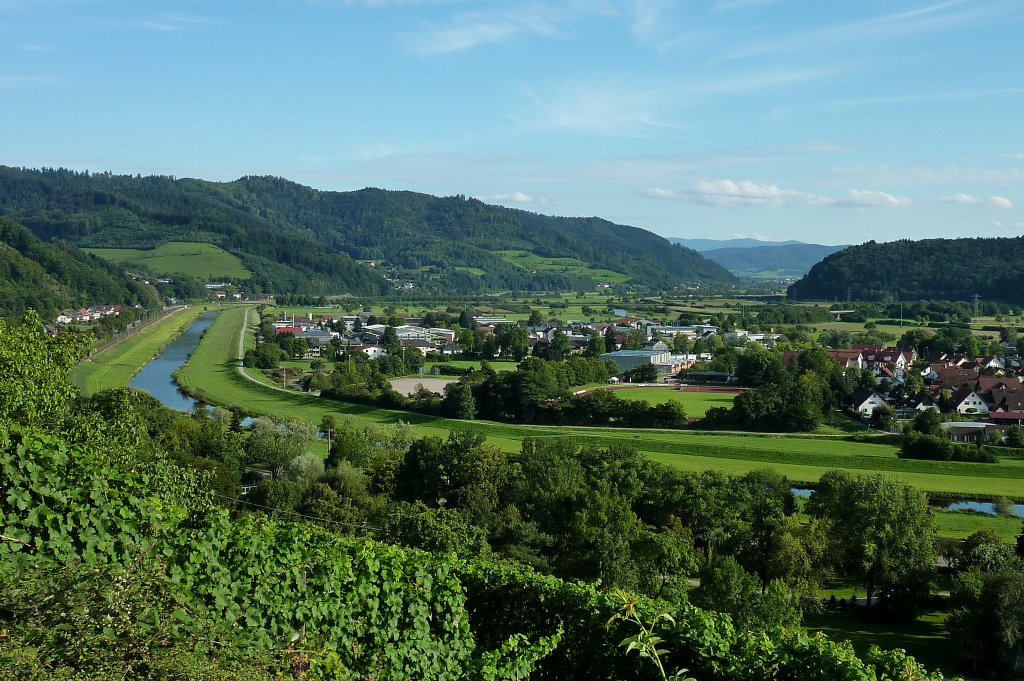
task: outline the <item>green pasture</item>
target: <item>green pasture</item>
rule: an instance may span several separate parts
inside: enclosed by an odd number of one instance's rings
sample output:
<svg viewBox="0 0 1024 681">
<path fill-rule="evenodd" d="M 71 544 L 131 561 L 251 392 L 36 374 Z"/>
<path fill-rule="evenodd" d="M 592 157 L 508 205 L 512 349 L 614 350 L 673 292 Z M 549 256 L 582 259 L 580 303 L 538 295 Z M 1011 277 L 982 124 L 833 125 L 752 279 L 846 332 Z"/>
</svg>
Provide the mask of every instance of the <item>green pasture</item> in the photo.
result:
<svg viewBox="0 0 1024 681">
<path fill-rule="evenodd" d="M 203 310 L 201 305 L 177 310 L 136 332 L 129 335 L 126 339 L 104 351 L 82 361 L 72 369 L 71 376 L 72 383 L 85 395 L 91 395 L 104 389 L 122 387 L 170 342 L 182 333 L 198 316 Z"/>
<path fill-rule="evenodd" d="M 470 369 L 479 370 L 481 366 L 480 360 L 450 360 L 443 362 L 425 362 L 423 366 L 423 375 L 429 375 L 434 366 L 442 367 L 449 367 L 463 369 Z M 490 360 L 489 364 L 492 370 L 496 372 L 512 371 L 518 367 L 518 363 L 510 360 Z"/>
<path fill-rule="evenodd" d="M 159 275 L 185 274 L 205 280 L 223 277 L 246 279 L 252 274 L 237 257 L 212 244 L 183 242 L 170 242 L 150 250 L 127 249 L 88 248 L 84 250 L 111 261 L 124 265 L 135 265 Z"/>
<path fill-rule="evenodd" d="M 536 255 L 527 251 L 517 250 L 494 251 L 507 261 L 524 269 L 531 270 L 545 270 L 590 276 L 611 283 L 623 283 L 629 280 L 629 276 L 618 272 L 593 267 L 584 261 L 573 258 L 550 258 Z"/>
<path fill-rule="evenodd" d="M 1012 517 L 972 513 L 966 513 L 946 511 L 937 511 L 934 515 L 935 521 L 939 536 L 963 539 L 980 530 L 986 529 L 994 531 L 1004 542 L 1013 544 L 1024 528 L 1024 519 Z"/>
<path fill-rule="evenodd" d="M 703 417 L 709 408 L 718 407 L 731 408 L 735 398 L 735 394 L 696 392 L 686 392 L 667 387 L 647 387 L 643 388 L 626 388 L 616 389 L 612 391 L 618 398 L 629 400 L 647 400 L 651 405 L 660 404 L 672 401 L 681 403 L 688 417 L 693 418 Z"/>
</svg>

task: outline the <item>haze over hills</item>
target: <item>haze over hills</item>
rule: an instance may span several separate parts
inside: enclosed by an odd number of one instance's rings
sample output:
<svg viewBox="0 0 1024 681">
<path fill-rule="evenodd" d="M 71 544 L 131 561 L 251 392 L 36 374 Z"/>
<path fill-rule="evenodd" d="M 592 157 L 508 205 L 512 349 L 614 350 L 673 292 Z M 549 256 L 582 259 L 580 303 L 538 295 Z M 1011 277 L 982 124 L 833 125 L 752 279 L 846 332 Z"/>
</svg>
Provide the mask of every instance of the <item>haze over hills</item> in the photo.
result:
<svg viewBox="0 0 1024 681">
<path fill-rule="evenodd" d="M 918 241 L 903 240 L 885 243 L 869 242 L 834 253 L 816 265 L 800 280 L 789 287 L 790 296 L 798 299 L 845 300 L 848 296 L 858 300 L 914 300 L 925 299 L 970 300 L 976 293 L 984 299 L 1012 303 L 1024 303 L 1024 272 L 1017 265 L 1024 257 L 1024 237 L 997 238 L 930 239 Z"/>
<path fill-rule="evenodd" d="M 697 250 L 709 259 L 721 265 L 738 277 L 765 279 L 795 279 L 804 275 L 817 263 L 827 256 L 846 247 L 842 245 L 833 246 L 791 241 L 772 242 L 750 238 L 719 240 L 671 238 L 674 243 L 681 243 Z"/>
<path fill-rule="evenodd" d="M 371 189 L 349 192 L 323 192 L 279 178 L 249 176 L 227 184 L 200 180 L 79 173 L 63 170 L 22 170 L 0 166 L 0 213 L 15 217 L 42 238 L 57 237 L 83 247 L 149 249 L 171 242 L 211 243 L 238 257 L 251 274 L 246 285 L 253 290 L 379 295 L 394 289 L 396 279 L 425 291 L 471 292 L 591 289 L 603 281 L 631 283 L 653 289 L 668 289 L 684 284 L 731 284 L 737 280 L 726 270 L 685 246 L 675 246 L 647 230 L 615 224 L 598 218 L 558 218 L 493 206 L 460 196 L 440 198 L 412 192 Z"/>
<path fill-rule="evenodd" d="M 778 241 L 770 241 L 747 237 L 746 238 L 724 239 L 669 237 L 668 240 L 673 243 L 678 243 L 702 253 L 707 251 L 725 248 L 756 248 L 768 246 L 785 246 L 805 243 L 796 240 Z"/>
</svg>

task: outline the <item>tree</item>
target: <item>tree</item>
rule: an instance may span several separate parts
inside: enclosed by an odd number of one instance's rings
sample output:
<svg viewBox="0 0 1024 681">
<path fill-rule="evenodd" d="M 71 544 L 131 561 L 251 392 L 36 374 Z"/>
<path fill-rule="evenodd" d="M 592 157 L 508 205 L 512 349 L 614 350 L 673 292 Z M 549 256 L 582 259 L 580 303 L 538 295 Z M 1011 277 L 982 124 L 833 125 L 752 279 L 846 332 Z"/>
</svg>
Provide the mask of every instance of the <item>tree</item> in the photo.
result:
<svg viewBox="0 0 1024 681">
<path fill-rule="evenodd" d="M 548 359 L 554 361 L 563 361 L 569 356 L 571 348 L 569 338 L 564 332 L 559 329 L 555 333 L 548 348 Z"/>
<path fill-rule="evenodd" d="M 911 428 L 915 431 L 927 435 L 932 435 L 937 436 L 942 434 L 942 430 L 941 425 L 942 421 L 942 417 L 940 413 L 931 409 L 918 412 L 915 416 Z"/>
<path fill-rule="evenodd" d="M 995 668 L 1004 656 L 1019 653 L 1024 645 L 1024 570 L 1019 564 L 987 573 L 976 568 L 956 576 L 950 598 L 951 610 L 947 623 L 951 639 L 958 647 L 962 656 L 968 660 L 976 673 Z"/>
<path fill-rule="evenodd" d="M 830 523 L 835 552 L 835 565 L 844 573 L 865 587 L 869 606 L 878 592 L 884 593 L 888 602 L 899 609 L 898 615 L 913 616 L 928 588 L 934 570 L 935 548 L 933 544 L 934 527 L 926 496 L 895 478 L 880 474 L 852 476 L 843 471 L 832 471 L 823 476 L 807 507 L 809 513 Z"/>
<path fill-rule="evenodd" d="M 461 379 L 460 381 L 447 384 L 444 390 L 445 396 L 442 402 L 442 408 L 447 416 L 457 419 L 473 419 L 476 415 L 476 402 L 470 384 Z"/>
</svg>

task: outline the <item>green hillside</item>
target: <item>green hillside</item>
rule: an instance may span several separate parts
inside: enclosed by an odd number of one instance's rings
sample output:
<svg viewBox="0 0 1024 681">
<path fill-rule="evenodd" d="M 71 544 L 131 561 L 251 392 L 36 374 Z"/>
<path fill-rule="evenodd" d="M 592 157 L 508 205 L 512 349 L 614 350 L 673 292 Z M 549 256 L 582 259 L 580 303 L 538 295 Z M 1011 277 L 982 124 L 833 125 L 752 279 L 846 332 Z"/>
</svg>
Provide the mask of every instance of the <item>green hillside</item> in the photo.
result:
<svg viewBox="0 0 1024 681">
<path fill-rule="evenodd" d="M 976 293 L 984 299 L 1017 304 L 1024 303 L 1024 271 L 1015 265 L 1024 258 L 1024 237 L 1000 238 L 931 239 L 919 241 L 904 240 L 886 243 L 869 242 L 832 254 L 816 265 L 801 280 L 789 287 L 790 295 L 799 299 L 844 300 L 848 297 L 859 300 L 920 300 L 924 299 L 969 300 Z"/>
<path fill-rule="evenodd" d="M 150 250 L 126 249 L 84 248 L 85 251 L 122 265 L 139 267 L 157 275 L 184 274 L 206 280 L 220 278 L 247 279 L 252 275 L 239 258 L 212 244 L 200 243 L 170 242 Z"/>
<path fill-rule="evenodd" d="M 732 284 L 736 279 L 724 269 L 683 246 L 674 246 L 651 232 L 594 218 L 558 218 L 495 207 L 462 196 L 441 198 L 409 192 L 368 189 L 352 192 L 323 192 L 278 178 L 249 176 L 228 184 L 166 177 L 135 177 L 53 170 L 37 171 L 0 167 L 0 213 L 16 217 L 43 239 L 58 237 L 82 247 L 152 249 L 173 242 L 210 243 L 237 257 L 251 273 L 248 288 L 301 293 L 348 293 L 378 296 L 396 287 L 381 274 L 428 292 L 579 290 L 592 288 L 615 272 L 640 288 L 665 289 L 688 284 Z M 521 267 L 496 251 L 526 251 L 544 260 L 570 258 L 576 261 L 571 267 Z M 373 270 L 356 260 L 381 263 Z"/>
<path fill-rule="evenodd" d="M 115 265 L 61 242 L 44 243 L 24 227 L 9 219 L 0 218 L 0 317 L 19 316 L 28 309 L 36 309 L 44 319 L 52 319 L 53 315 L 64 308 L 111 304 L 133 305 L 138 304 L 151 308 L 157 305 L 156 293 L 150 287 L 130 279 Z"/>
<path fill-rule="evenodd" d="M 761 279 L 798 278 L 803 276 L 816 264 L 829 255 L 846 247 L 811 244 L 790 244 L 774 245 L 747 247 L 727 247 L 704 251 L 702 255 L 723 266 L 736 276 Z"/>
</svg>

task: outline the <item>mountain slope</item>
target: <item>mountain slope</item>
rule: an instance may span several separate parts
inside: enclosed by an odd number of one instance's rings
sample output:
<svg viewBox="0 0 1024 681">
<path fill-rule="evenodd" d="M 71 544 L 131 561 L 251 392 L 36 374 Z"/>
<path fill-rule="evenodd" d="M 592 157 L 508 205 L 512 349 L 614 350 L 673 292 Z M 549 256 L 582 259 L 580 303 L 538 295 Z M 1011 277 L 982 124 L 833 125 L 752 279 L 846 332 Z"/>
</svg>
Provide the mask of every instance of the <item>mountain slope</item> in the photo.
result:
<svg viewBox="0 0 1024 681">
<path fill-rule="evenodd" d="M 918 241 L 905 240 L 880 244 L 873 241 L 832 254 L 813 267 L 804 278 L 789 287 L 790 295 L 800 299 L 846 299 L 847 295 L 859 300 L 881 300 L 895 296 L 902 300 L 931 299 L 968 300 L 976 293 L 986 299 L 1015 303 L 1024 303 L 1024 272 L 1018 265 L 1024 257 L 1024 237 L 1000 238 L 933 239 Z"/>
<path fill-rule="evenodd" d="M 0 317 L 18 316 L 30 308 L 37 310 L 45 319 L 51 319 L 55 313 L 64 308 L 110 304 L 134 305 L 139 304 L 151 308 L 157 305 L 155 293 L 150 287 L 130 279 L 116 266 L 62 242 L 44 243 L 24 227 L 9 219 L 0 218 Z"/>
<path fill-rule="evenodd" d="M 16 216 L 41 237 L 57 236 L 86 247 L 151 248 L 173 240 L 212 243 L 238 256 L 252 273 L 253 287 L 294 292 L 381 294 L 393 287 L 377 272 L 354 260 L 380 261 L 390 275 L 426 290 L 464 292 L 491 290 L 530 290 L 590 288 L 598 282 L 583 266 L 574 271 L 523 268 L 496 251 L 522 250 L 547 258 L 577 258 L 593 268 L 621 272 L 636 285 L 667 289 L 687 282 L 728 284 L 736 281 L 726 270 L 684 247 L 671 247 L 667 241 L 647 231 L 592 218 L 555 218 L 495 207 L 462 197 L 439 198 L 422 194 L 371 189 L 352 192 L 323 192 L 277 178 L 249 176 L 228 184 L 162 177 L 138 177 L 53 171 L 29 171 L 0 167 L 0 213 Z"/>
<path fill-rule="evenodd" d="M 736 276 L 755 278 L 798 278 L 803 276 L 817 263 L 827 256 L 846 247 L 796 243 L 785 245 L 769 245 L 712 249 L 701 253 L 707 258 L 723 266 Z"/>
</svg>

